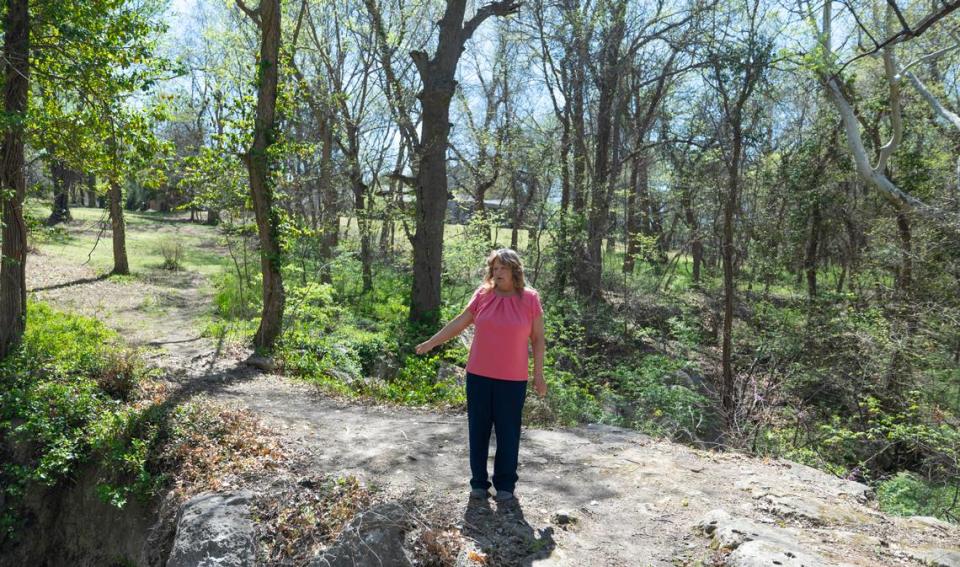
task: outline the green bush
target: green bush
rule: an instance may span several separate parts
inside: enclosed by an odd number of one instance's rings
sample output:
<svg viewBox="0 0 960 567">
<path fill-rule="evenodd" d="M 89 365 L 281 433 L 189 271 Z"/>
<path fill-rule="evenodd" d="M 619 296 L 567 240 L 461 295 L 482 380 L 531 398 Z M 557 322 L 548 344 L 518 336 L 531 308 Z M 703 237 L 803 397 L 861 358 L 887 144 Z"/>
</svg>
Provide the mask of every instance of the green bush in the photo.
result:
<svg viewBox="0 0 960 567">
<path fill-rule="evenodd" d="M 957 493 L 960 489 L 960 484 L 946 485 L 938 485 L 927 482 L 911 472 L 902 472 L 878 484 L 876 491 L 880 507 L 884 512 L 904 516 L 917 515 L 938 517 L 945 520 L 956 521 L 960 518 L 960 501 L 957 497 Z"/>
<path fill-rule="evenodd" d="M 676 436 L 681 435 L 689 439 L 696 439 L 704 423 L 708 399 L 682 384 L 674 383 L 676 374 L 683 369 L 685 363 L 660 355 L 648 355 L 641 360 L 640 364 L 632 367 L 620 366 L 604 375 L 614 392 L 619 395 L 626 411 L 625 425 L 656 435 Z"/>
<path fill-rule="evenodd" d="M 359 378 L 363 376 L 362 362 L 356 352 L 349 346 L 338 341 L 337 337 L 313 330 L 302 328 L 291 330 L 285 333 L 278 352 L 285 368 L 295 375 L 308 378 L 335 377 L 337 373 L 343 373 L 352 378 Z"/>
<path fill-rule="evenodd" d="M 162 268 L 173 271 L 179 271 L 183 268 L 184 247 L 182 241 L 172 238 L 162 238 L 159 243 L 159 250 L 163 258 Z"/>
<path fill-rule="evenodd" d="M 0 438 L 9 440 L 18 448 L 16 462 L 9 460 L 0 465 L 0 474 L 7 508 L 2 513 L 7 536 L 14 525 L 15 510 L 27 486 L 33 483 L 53 486 L 70 476 L 83 463 L 94 461 L 113 473 L 100 490 L 108 501 L 121 506 L 130 494 L 145 495 L 157 481 L 146 469 L 146 453 L 157 429 L 144 409 L 126 402 L 145 373 L 144 367 L 133 356 L 123 352 L 116 334 L 94 319 L 58 312 L 42 304 L 31 303 L 28 308 L 27 330 L 20 346 L 0 363 Z"/>
<path fill-rule="evenodd" d="M 594 423 L 604 421 L 604 413 L 599 401 L 590 390 L 571 373 L 549 367 L 545 369 L 544 376 L 548 386 L 548 394 L 544 402 L 540 402 L 532 393 L 528 393 L 528 401 L 525 407 L 525 422 L 534 425 L 555 425 L 574 426 L 583 423 Z"/>
<path fill-rule="evenodd" d="M 402 366 L 396 378 L 385 383 L 382 394 L 385 399 L 401 403 L 415 405 L 426 405 L 464 407 L 466 402 L 465 387 L 452 378 L 440 379 L 438 373 L 440 360 L 438 356 L 422 356 L 412 355 L 405 358 Z"/>
<path fill-rule="evenodd" d="M 250 282 L 238 277 L 235 272 L 226 272 L 215 280 L 214 309 L 216 315 L 224 320 L 243 320 L 256 316 L 262 308 L 262 279 L 259 273 L 254 276 Z"/>
</svg>

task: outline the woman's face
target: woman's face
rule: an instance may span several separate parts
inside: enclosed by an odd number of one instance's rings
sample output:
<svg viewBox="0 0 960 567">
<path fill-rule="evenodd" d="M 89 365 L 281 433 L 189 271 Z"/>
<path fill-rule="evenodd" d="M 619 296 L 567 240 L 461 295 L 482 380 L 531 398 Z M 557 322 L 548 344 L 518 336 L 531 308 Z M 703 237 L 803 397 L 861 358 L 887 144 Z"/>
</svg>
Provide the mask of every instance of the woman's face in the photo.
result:
<svg viewBox="0 0 960 567">
<path fill-rule="evenodd" d="M 510 267 L 502 264 L 499 259 L 495 259 L 491 268 L 495 287 L 501 291 L 512 291 L 514 288 L 514 284 L 512 271 Z"/>
</svg>

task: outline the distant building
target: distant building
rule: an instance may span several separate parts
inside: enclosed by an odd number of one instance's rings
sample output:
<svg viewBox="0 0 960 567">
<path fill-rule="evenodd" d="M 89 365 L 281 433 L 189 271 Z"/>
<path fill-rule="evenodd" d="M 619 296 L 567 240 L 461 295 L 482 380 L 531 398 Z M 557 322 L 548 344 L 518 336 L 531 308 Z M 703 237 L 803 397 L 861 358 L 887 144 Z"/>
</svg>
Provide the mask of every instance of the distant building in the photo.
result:
<svg viewBox="0 0 960 567">
<path fill-rule="evenodd" d="M 454 224 L 466 224 L 474 214 L 477 208 L 476 203 L 472 196 L 466 195 L 462 195 L 453 199 L 449 199 L 447 203 L 447 222 Z M 509 226 L 509 219 L 512 207 L 512 200 L 509 198 L 501 199 L 484 199 L 484 208 L 489 213 L 504 213 L 506 226 Z"/>
</svg>

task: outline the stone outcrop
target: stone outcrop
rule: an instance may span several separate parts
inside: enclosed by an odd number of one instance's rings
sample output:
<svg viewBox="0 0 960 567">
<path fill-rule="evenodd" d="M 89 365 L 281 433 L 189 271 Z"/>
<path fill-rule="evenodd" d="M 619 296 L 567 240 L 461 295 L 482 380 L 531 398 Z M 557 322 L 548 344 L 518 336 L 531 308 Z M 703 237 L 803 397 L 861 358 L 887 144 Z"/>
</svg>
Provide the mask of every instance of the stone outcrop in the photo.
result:
<svg viewBox="0 0 960 567">
<path fill-rule="evenodd" d="M 174 545 L 167 563 L 167 567 L 251 567 L 255 566 L 256 544 L 253 522 L 250 515 L 252 493 L 244 491 L 230 494 L 204 493 L 196 496 L 184 503 L 178 516 Z"/>
<path fill-rule="evenodd" d="M 404 544 L 405 535 L 412 529 L 413 524 L 406 510 L 399 503 L 389 502 L 374 506 L 356 516 L 343 531 L 335 543 L 311 563 L 311 567 L 352 567 L 360 565 L 374 567 L 404 567 L 412 565 Z"/>
</svg>

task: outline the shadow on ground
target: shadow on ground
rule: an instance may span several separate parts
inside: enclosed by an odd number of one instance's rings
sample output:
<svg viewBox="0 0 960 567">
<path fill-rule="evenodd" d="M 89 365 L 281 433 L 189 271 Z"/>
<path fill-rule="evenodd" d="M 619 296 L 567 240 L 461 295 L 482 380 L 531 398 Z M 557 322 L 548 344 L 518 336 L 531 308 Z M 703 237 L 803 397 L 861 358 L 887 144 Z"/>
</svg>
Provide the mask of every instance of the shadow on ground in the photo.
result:
<svg viewBox="0 0 960 567">
<path fill-rule="evenodd" d="M 531 566 L 534 561 L 548 558 L 556 547 L 552 527 L 536 529 L 526 520 L 520 503 L 516 498 L 507 503 L 501 503 L 492 508 L 488 499 L 480 499 L 470 498 L 464 514 L 463 535 L 475 541 L 480 550 L 488 556 L 488 563 L 492 565 L 513 566 Z"/>
<path fill-rule="evenodd" d="M 95 277 L 83 278 L 46 286 L 32 288 L 27 290 L 30 293 L 54 290 L 94 283 L 108 279 L 111 274 L 107 273 Z"/>
</svg>

